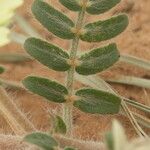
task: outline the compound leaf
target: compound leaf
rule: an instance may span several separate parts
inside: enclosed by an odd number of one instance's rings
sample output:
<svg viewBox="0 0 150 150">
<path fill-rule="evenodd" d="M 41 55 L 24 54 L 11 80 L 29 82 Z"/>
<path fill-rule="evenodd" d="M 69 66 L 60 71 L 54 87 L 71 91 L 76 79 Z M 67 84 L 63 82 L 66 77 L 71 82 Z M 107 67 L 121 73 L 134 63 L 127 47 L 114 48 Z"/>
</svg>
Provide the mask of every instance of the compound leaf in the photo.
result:
<svg viewBox="0 0 150 150">
<path fill-rule="evenodd" d="M 85 33 L 80 36 L 83 41 L 92 42 L 98 42 L 110 39 L 118 35 L 125 30 L 128 25 L 128 19 L 127 15 L 121 14 L 123 15 L 118 15 L 120 16 L 113 17 L 107 20 L 101 21 L 96 22 L 88 24 L 85 27 Z"/>
<path fill-rule="evenodd" d="M 58 146 L 58 144 L 56 140 L 49 135 L 41 132 L 34 132 L 36 133 L 32 133 L 28 135 L 27 134 L 24 138 L 24 142 L 25 141 L 27 142 L 35 145 L 38 146 L 44 150 L 54 150 L 54 148 Z"/>
<path fill-rule="evenodd" d="M 73 11 L 79 11 L 83 8 L 80 6 L 80 0 L 59 0 L 59 2 L 67 8 Z"/>
<path fill-rule="evenodd" d="M 28 77 L 26 77 L 23 81 L 23 85 L 30 91 L 41 96 L 45 97 L 47 100 L 52 101 L 58 103 L 62 103 L 66 101 L 65 98 L 65 97 L 68 93 L 67 89 L 62 85 L 54 81 L 52 81 L 48 79 L 40 77 L 30 76 Z"/>
<path fill-rule="evenodd" d="M 112 8 L 122 0 L 89 0 L 89 4 L 91 4 L 87 7 L 86 11 L 91 14 L 100 14 L 105 12 Z"/>
<path fill-rule="evenodd" d="M 67 63 L 67 59 L 69 58 L 69 55 L 64 51 L 58 47 L 54 45 L 36 38 L 30 38 L 25 41 L 24 47 L 29 54 L 40 62 L 44 65 L 56 71 L 67 71 L 70 67 L 71 66 Z"/>
<path fill-rule="evenodd" d="M 41 0 L 35 0 L 35 1 L 32 6 L 32 11 L 37 20 L 45 27 L 51 32 L 55 35 L 63 39 L 73 39 L 74 35 L 71 31 L 71 28 L 74 27 L 74 23 L 66 16 L 57 10 L 53 8 L 53 7 L 49 5 L 45 2 Z"/>
<path fill-rule="evenodd" d="M 65 122 L 63 120 L 60 116 L 56 116 L 54 119 L 54 129 L 55 133 L 66 134 L 67 129 L 66 126 Z"/>
<path fill-rule="evenodd" d="M 0 66 L 0 74 L 2 74 L 5 70 L 6 69 L 2 66 Z"/>
<path fill-rule="evenodd" d="M 110 93 L 98 90 L 92 89 L 82 89 L 76 92 L 76 96 L 78 97 L 76 101 L 74 102 L 74 106 L 81 110 L 82 111 L 87 113 L 96 114 L 114 114 L 118 113 L 120 108 L 121 100 L 120 98 Z"/>
<path fill-rule="evenodd" d="M 106 69 L 109 67 L 111 67 L 114 63 L 118 61 L 119 57 L 119 52 L 118 52 L 116 44 L 111 44 L 102 48 L 98 48 L 93 50 L 88 53 L 85 54 L 79 58 L 80 62 L 80 65 L 76 67 L 76 71 L 80 74 L 85 75 L 91 75 L 97 73 Z"/>
</svg>

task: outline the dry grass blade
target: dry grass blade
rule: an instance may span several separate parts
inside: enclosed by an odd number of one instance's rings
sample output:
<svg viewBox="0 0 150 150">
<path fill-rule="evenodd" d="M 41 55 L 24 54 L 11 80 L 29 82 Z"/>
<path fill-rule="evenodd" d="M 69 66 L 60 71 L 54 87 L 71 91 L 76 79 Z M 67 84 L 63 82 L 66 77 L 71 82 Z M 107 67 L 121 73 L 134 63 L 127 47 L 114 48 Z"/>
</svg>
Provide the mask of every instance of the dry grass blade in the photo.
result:
<svg viewBox="0 0 150 150">
<path fill-rule="evenodd" d="M 12 129 L 15 134 L 18 135 L 23 135 L 27 132 L 35 131 L 36 130 L 33 125 L 26 117 L 18 108 L 14 102 L 10 99 L 5 90 L 1 87 L 0 88 L 0 111 L 5 119 Z"/>
</svg>

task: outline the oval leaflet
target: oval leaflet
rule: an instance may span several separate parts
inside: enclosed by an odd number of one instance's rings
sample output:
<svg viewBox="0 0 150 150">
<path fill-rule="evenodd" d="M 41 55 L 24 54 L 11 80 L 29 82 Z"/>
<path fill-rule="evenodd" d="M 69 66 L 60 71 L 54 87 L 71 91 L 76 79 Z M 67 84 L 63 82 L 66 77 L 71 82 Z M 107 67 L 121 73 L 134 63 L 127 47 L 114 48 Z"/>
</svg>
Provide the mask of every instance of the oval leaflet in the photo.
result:
<svg viewBox="0 0 150 150">
<path fill-rule="evenodd" d="M 95 15 L 99 14 L 104 13 L 112 8 L 120 2 L 122 0 L 89 0 L 89 5 L 90 3 L 89 7 L 87 7 L 86 11 L 90 14 L 94 14 L 92 15 L 97 14 Z"/>
<path fill-rule="evenodd" d="M 34 38 L 30 38 L 25 41 L 24 47 L 29 54 L 44 65 L 56 71 L 67 71 L 70 67 L 70 66 L 67 62 L 68 58 L 69 60 L 69 55 L 64 51 L 60 48 L 56 46 L 45 41 L 43 41 L 39 39 Z"/>
<path fill-rule="evenodd" d="M 59 0 L 59 2 L 67 8 L 73 11 L 79 11 L 83 8 L 80 6 L 80 0 Z"/>
<path fill-rule="evenodd" d="M 78 96 L 78 99 L 74 102 L 74 106 L 81 110 L 82 111 L 87 113 L 96 114 L 114 114 L 118 113 L 120 109 L 121 99 L 115 95 L 114 95 L 110 93 L 98 90 L 92 89 L 88 88 L 90 89 L 83 89 L 79 90 L 76 92 L 76 96 Z"/>
<path fill-rule="evenodd" d="M 48 100 L 54 102 L 58 103 L 62 103 L 66 101 L 65 96 L 68 95 L 68 92 L 66 88 L 62 85 L 54 81 L 48 80 L 50 79 L 39 77 L 33 76 L 29 76 L 27 77 L 22 81 L 24 86 L 30 91 L 41 96 L 42 96 Z"/>
<path fill-rule="evenodd" d="M 44 150 L 54 150 L 54 148 L 58 146 L 58 144 L 56 140 L 49 135 L 45 133 L 40 132 L 37 132 L 29 134 L 24 137 L 24 141 L 28 142 L 37 146 L 38 146 Z"/>
<path fill-rule="evenodd" d="M 79 66 L 76 67 L 76 72 L 80 73 L 78 74 L 86 75 L 90 75 L 98 73 L 104 70 L 105 70 L 110 67 L 115 63 L 117 62 L 120 56 L 116 44 L 109 44 L 109 45 L 102 48 L 98 48 L 91 51 L 90 52 L 83 55 L 79 58 L 80 63 L 81 62 Z"/>
<path fill-rule="evenodd" d="M 45 27 L 51 32 L 55 35 L 63 39 L 72 39 L 74 38 L 74 34 L 71 32 L 71 28 L 74 27 L 74 23 L 66 16 L 45 2 L 41 0 L 35 0 L 35 1 L 32 6 L 32 11 L 37 20 Z"/>
<path fill-rule="evenodd" d="M 115 17 L 113 17 L 107 20 L 99 21 L 92 23 L 87 24 L 84 28 L 85 32 L 85 33 L 80 36 L 81 40 L 89 42 L 99 42 L 111 39 L 111 38 L 115 37 L 125 30 L 128 25 L 128 19 L 127 15 L 122 14 L 124 15 L 119 15 Z"/>
</svg>

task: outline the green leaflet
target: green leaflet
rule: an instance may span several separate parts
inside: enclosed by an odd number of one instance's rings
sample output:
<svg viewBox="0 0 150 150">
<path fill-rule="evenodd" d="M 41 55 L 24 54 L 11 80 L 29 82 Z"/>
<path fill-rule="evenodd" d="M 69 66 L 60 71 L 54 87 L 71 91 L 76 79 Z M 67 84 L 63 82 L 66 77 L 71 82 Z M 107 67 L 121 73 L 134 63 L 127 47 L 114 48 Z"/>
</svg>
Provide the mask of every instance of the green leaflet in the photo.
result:
<svg viewBox="0 0 150 150">
<path fill-rule="evenodd" d="M 30 38 L 25 41 L 24 47 L 29 54 L 40 62 L 44 65 L 56 71 L 67 71 L 70 67 L 71 66 L 67 63 L 67 59 L 69 58 L 69 55 L 64 51 L 58 47 L 52 44 L 46 42 L 39 39 L 34 38 Z"/>
<path fill-rule="evenodd" d="M 122 0 L 110 0 L 112 1 L 108 0 L 89 0 L 87 3 L 86 11 L 90 14 L 100 14 L 105 12 L 112 8 L 120 2 Z M 82 0 L 59 0 L 59 2 L 67 8 L 73 11 L 80 11 L 82 8 L 81 4 Z"/>
<path fill-rule="evenodd" d="M 66 16 L 57 10 L 53 8 L 53 7 L 49 5 L 45 2 L 41 0 L 35 0 L 35 1 L 32 6 L 32 11 L 37 20 L 45 27 L 51 32 L 55 35 L 63 39 L 72 39 L 74 38 L 74 34 L 71 32 L 71 28 L 74 27 L 74 23 Z"/>
<path fill-rule="evenodd" d="M 23 85 L 30 91 L 41 96 L 45 97 L 47 100 L 52 101 L 58 103 L 62 103 L 66 101 L 65 99 L 65 95 L 69 94 L 68 93 L 67 89 L 62 85 L 54 81 L 52 81 L 48 79 L 40 77 L 30 76 L 28 77 L 26 77 L 23 81 Z"/>
<path fill-rule="evenodd" d="M 56 116 L 54 119 L 54 129 L 55 133 L 66 134 L 67 129 L 66 126 L 66 125 L 63 120 L 60 116 Z"/>
<path fill-rule="evenodd" d="M 80 11 L 82 9 L 80 5 L 79 4 L 81 0 L 59 0 L 59 2 L 67 8 L 73 11 Z"/>
<path fill-rule="evenodd" d="M 28 142 L 37 146 L 38 146 L 44 150 L 54 150 L 58 145 L 57 141 L 49 135 L 41 132 L 34 132 L 36 133 L 32 133 L 28 135 L 27 135 L 24 137 L 24 141 Z"/>
<path fill-rule="evenodd" d="M 0 74 L 2 74 L 5 70 L 5 68 L 1 66 L 0 67 Z"/>
<path fill-rule="evenodd" d="M 74 106 L 81 110 L 82 111 L 87 113 L 96 114 L 114 114 L 118 113 L 120 108 L 121 100 L 120 98 L 110 93 L 98 90 L 92 89 L 82 89 L 76 92 L 76 96 L 78 96 L 78 99 L 74 102 Z"/>
<path fill-rule="evenodd" d="M 87 7 L 86 11 L 91 14 L 100 14 L 105 12 L 112 8 L 122 0 L 89 0 L 90 5 L 88 6 L 90 7 Z"/>
<path fill-rule="evenodd" d="M 119 52 L 117 48 L 116 44 L 111 44 L 102 48 L 98 48 L 93 50 L 88 53 L 85 54 L 78 59 L 82 62 L 81 63 L 77 68 L 76 66 L 76 70 L 79 74 L 86 75 L 91 75 L 97 73 L 106 69 L 109 67 L 111 67 L 114 63 L 118 61 L 119 57 Z"/>
<path fill-rule="evenodd" d="M 110 39 L 118 35 L 125 30 L 128 25 L 128 19 L 127 15 L 121 14 L 123 15 L 118 15 L 120 16 L 113 17 L 107 20 L 101 21 L 96 22 L 88 24 L 85 27 L 85 33 L 79 37 L 84 41 L 91 42 L 98 42 Z"/>
</svg>

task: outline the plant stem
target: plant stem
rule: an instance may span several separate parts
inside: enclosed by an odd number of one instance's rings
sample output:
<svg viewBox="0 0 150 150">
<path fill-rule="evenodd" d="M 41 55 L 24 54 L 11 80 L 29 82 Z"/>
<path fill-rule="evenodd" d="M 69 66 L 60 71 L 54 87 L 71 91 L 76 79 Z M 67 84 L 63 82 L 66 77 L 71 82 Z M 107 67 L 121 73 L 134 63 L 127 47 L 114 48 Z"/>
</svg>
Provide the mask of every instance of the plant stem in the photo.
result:
<svg viewBox="0 0 150 150">
<path fill-rule="evenodd" d="M 140 124 L 149 129 L 150 129 L 150 120 L 147 118 L 141 115 L 134 112 L 132 112 L 134 116 L 138 121 Z"/>
<path fill-rule="evenodd" d="M 105 150 L 105 146 L 104 143 L 100 142 L 90 141 L 85 141 L 71 138 L 63 137 L 65 136 L 55 135 L 54 138 L 55 138 L 57 142 L 58 140 L 59 146 L 63 149 L 65 149 L 66 145 L 69 145 L 70 147 L 74 147 L 79 150 Z M 17 150 L 37 150 L 37 147 L 27 143 L 28 142 L 23 142 L 23 138 L 22 136 L 18 136 L 8 135 L 0 134 L 0 150 L 14 150 L 12 149 Z"/>
<path fill-rule="evenodd" d="M 0 85 L 4 88 L 12 89 L 17 90 L 25 90 L 25 89 L 21 83 L 15 81 L 5 80 L 0 78 Z"/>
<path fill-rule="evenodd" d="M 0 53 L 0 62 L 7 63 L 12 63 L 25 62 L 35 60 L 29 56 L 30 55 L 24 54 L 20 54 L 14 53 L 10 54 L 6 53 Z"/>
<path fill-rule="evenodd" d="M 5 90 L 1 87 L 0 88 L 0 114 L 1 112 L 3 116 L 12 129 L 16 135 L 23 135 L 27 133 L 27 132 L 31 132 L 36 131 L 35 127 L 33 125 L 27 118 L 18 108 L 14 102 L 10 99 Z"/>
<path fill-rule="evenodd" d="M 26 21 L 23 17 L 17 14 L 16 13 L 15 19 L 20 27 L 21 27 L 24 32 L 31 36 L 32 36 L 36 37 L 41 38 L 40 34 Z"/>
<path fill-rule="evenodd" d="M 150 89 L 150 80 L 140 78 L 129 76 L 116 76 L 118 77 L 107 79 L 105 80 L 108 82 L 109 82 L 121 84 L 125 84 L 132 85 L 136 86 Z"/>
<path fill-rule="evenodd" d="M 9 35 L 10 40 L 19 44 L 23 45 L 25 41 L 25 40 L 29 37 L 22 34 L 14 32 L 10 32 L 12 33 Z"/>
<path fill-rule="evenodd" d="M 150 70 L 150 61 L 144 60 L 137 57 L 123 54 L 124 55 L 121 55 L 120 61 L 134 65 L 142 68 L 148 70 Z"/>
<path fill-rule="evenodd" d="M 122 97 L 127 104 L 136 108 L 140 110 L 141 110 L 146 113 L 150 113 L 150 107 L 140 103 L 133 100 L 132 100 Z"/>
<path fill-rule="evenodd" d="M 73 105 L 72 107 L 72 102 L 69 102 L 63 105 L 63 117 L 65 122 L 67 126 L 67 134 L 65 135 L 69 136 L 72 136 L 72 109 Z M 68 72 L 67 79 L 67 87 L 69 95 L 70 96 L 74 95 L 73 94 L 74 87 L 74 83 L 75 67 L 76 66 L 72 65 Z M 71 61 L 75 61 L 76 59 L 77 53 L 79 42 L 79 35 L 77 34 L 75 34 L 75 36 L 72 42 L 72 47 L 70 53 L 70 59 Z M 82 8 L 81 12 L 79 12 L 79 13 L 76 25 L 76 30 L 80 31 L 82 28 L 85 12 L 85 8 L 87 1 L 88 0 L 83 0 L 84 4 Z"/>
<path fill-rule="evenodd" d="M 135 130 L 137 134 L 141 137 L 148 137 L 148 136 L 139 125 L 135 118 L 133 114 L 133 111 L 132 113 L 123 99 L 122 100 L 122 104 L 121 102 L 122 110 L 120 111 L 121 115 L 122 113 L 125 114 L 126 114 L 126 115 L 129 119 Z"/>
</svg>

